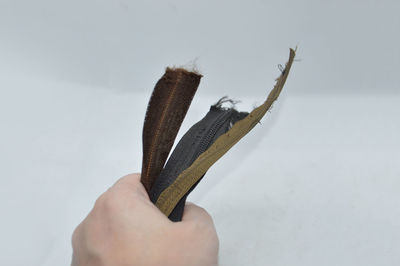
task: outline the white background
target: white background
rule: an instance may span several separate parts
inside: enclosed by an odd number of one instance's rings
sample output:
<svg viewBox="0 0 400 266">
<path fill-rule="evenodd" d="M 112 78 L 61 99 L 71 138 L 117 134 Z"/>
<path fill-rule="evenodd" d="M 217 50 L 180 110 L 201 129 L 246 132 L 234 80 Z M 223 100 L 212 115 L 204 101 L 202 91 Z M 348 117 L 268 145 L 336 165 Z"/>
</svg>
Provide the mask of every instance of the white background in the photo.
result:
<svg viewBox="0 0 400 266">
<path fill-rule="evenodd" d="M 236 108 L 249 111 L 263 101 L 280 73 L 277 66 L 286 62 L 290 48 L 299 45 L 297 58 L 282 94 L 272 110 L 252 132 L 211 168 L 189 199 L 209 210 L 214 219 L 220 239 L 220 265 L 400 265 L 400 151 L 399 131 L 400 99 L 398 74 L 400 61 L 399 15 L 400 5 L 398 1 L 204 1 L 172 1 L 84 0 L 56 1 L 0 0 L 0 234 L 0 265 L 70 265 L 70 236 L 74 228 L 88 213 L 97 197 L 122 175 L 141 170 L 141 132 L 146 106 L 154 85 L 167 66 L 196 66 L 204 76 L 178 137 L 207 112 L 209 106 L 225 95 L 242 102 Z"/>
</svg>

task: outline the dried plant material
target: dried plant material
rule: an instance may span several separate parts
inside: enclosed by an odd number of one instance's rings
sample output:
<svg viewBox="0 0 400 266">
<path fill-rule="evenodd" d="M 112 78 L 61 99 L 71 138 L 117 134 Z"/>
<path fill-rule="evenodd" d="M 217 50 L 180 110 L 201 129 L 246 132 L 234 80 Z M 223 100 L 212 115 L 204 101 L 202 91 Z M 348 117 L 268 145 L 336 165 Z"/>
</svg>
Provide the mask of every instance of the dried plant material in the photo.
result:
<svg viewBox="0 0 400 266">
<path fill-rule="evenodd" d="M 211 106 L 205 117 L 193 125 L 183 136 L 175 147 L 167 162 L 159 175 L 156 179 L 149 194 L 150 200 L 155 204 L 158 198 L 163 191 L 174 182 L 181 172 L 188 168 L 195 160 L 215 142 L 218 137 L 225 133 L 231 128 L 233 124 L 247 116 L 248 112 L 239 112 L 233 108 L 226 108 L 221 106 L 228 101 L 232 106 L 234 101 L 224 97 L 215 104 Z M 178 203 L 168 218 L 172 221 L 180 221 L 182 218 L 187 195 L 196 187 L 194 185 Z"/>
<path fill-rule="evenodd" d="M 149 102 L 146 113 L 143 130 L 143 155 L 141 181 L 149 194 L 154 181 L 161 171 L 172 147 L 180 127 L 198 87 L 202 76 L 197 73 L 188 71 L 182 68 L 171 69 L 167 68 L 165 73 L 157 83 L 155 87 Z"/>
<path fill-rule="evenodd" d="M 260 106 L 256 108 L 242 120 L 236 122 L 229 131 L 222 135 L 187 168 L 181 172 L 174 182 L 170 185 L 161 193 L 156 202 L 156 206 L 167 216 L 169 216 L 179 202 L 201 178 L 212 165 L 220 158 L 256 125 L 270 108 L 273 103 L 278 97 L 284 85 L 287 78 L 295 56 L 295 50 L 290 49 L 290 55 L 287 63 L 276 83 L 265 102 Z"/>
</svg>

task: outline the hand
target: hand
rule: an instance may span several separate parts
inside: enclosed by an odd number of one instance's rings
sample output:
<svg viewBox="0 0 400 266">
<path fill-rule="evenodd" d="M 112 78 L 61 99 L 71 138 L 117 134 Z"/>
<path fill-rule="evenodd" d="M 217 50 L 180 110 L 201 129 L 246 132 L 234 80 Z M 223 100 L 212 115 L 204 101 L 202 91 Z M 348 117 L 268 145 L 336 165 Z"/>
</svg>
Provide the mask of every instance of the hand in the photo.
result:
<svg viewBox="0 0 400 266">
<path fill-rule="evenodd" d="M 120 179 L 109 189 L 99 197 L 90 213 L 75 230 L 72 237 L 73 256 L 72 261 L 72 266 L 89 266 L 93 265 L 100 266 L 117 266 L 121 265 L 128 266 L 145 266 L 160 265 L 165 266 L 169 265 L 180 266 L 206 266 L 217 265 L 219 242 L 212 219 L 205 210 L 193 204 L 186 204 L 183 217 L 181 222 L 171 222 L 150 200 L 140 180 L 140 174 L 131 174 Z"/>
</svg>

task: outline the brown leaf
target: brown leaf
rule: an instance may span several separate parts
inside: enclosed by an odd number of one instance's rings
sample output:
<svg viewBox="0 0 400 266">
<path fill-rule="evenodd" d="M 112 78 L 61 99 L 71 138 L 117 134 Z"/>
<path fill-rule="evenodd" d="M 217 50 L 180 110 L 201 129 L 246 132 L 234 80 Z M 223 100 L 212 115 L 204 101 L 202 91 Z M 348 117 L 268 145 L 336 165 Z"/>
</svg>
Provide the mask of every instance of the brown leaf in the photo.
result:
<svg viewBox="0 0 400 266">
<path fill-rule="evenodd" d="M 141 177 L 141 181 L 149 193 L 155 179 L 160 173 L 168 156 L 180 127 L 198 87 L 202 75 L 179 68 L 173 69 L 167 68 L 165 73 L 157 83 L 154 89 L 147 108 L 143 131 L 143 156 Z"/>
<path fill-rule="evenodd" d="M 263 104 L 256 108 L 243 119 L 237 122 L 231 127 L 229 131 L 218 137 L 218 139 L 187 168 L 181 172 L 171 185 L 170 185 L 161 193 L 156 202 L 156 206 L 167 216 L 169 216 L 177 204 L 200 179 L 213 164 L 219 159 L 244 136 L 253 129 L 270 108 L 273 103 L 278 97 L 285 83 L 295 57 L 295 50 L 290 49 L 289 59 L 279 78 L 278 78 L 274 87 Z"/>
</svg>

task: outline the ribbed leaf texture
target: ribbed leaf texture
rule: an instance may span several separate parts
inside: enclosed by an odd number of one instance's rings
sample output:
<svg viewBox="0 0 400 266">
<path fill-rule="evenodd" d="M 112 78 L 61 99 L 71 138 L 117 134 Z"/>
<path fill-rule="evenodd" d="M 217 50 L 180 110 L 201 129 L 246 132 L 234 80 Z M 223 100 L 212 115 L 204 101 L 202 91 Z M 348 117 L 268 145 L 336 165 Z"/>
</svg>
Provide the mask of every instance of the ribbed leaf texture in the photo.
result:
<svg viewBox="0 0 400 266">
<path fill-rule="evenodd" d="M 164 189 L 158 197 L 155 205 L 167 216 L 171 214 L 181 200 L 181 199 L 186 197 L 191 190 L 201 179 L 210 167 L 219 159 L 244 136 L 253 129 L 270 108 L 274 101 L 276 101 L 285 83 L 292 65 L 295 55 L 295 50 L 290 49 L 289 59 L 279 78 L 277 79 L 274 87 L 263 104 L 256 108 L 244 118 L 238 121 L 225 133 L 220 136 L 212 143 L 210 147 L 198 156 L 191 165 L 180 173 L 168 187 Z M 182 215 L 180 211 L 178 215 Z"/>
<path fill-rule="evenodd" d="M 143 142 L 143 153 L 141 181 L 149 194 L 154 181 L 162 170 L 184 118 L 200 83 L 201 75 L 181 68 L 171 69 L 173 68 L 167 68 L 165 73 L 157 83 L 154 89 L 147 108 L 144 124 L 142 140 Z"/>
</svg>

